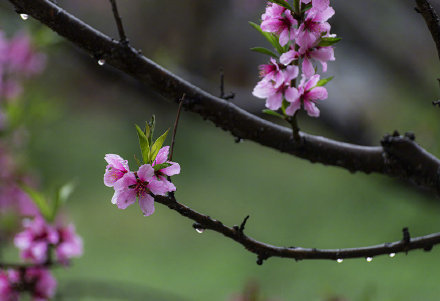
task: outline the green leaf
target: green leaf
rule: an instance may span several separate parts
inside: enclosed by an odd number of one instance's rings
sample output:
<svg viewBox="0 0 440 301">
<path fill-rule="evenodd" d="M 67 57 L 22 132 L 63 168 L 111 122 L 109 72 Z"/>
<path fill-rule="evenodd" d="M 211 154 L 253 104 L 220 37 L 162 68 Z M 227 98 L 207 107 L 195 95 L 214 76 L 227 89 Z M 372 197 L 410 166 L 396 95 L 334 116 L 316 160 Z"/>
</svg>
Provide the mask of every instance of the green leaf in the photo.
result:
<svg viewBox="0 0 440 301">
<path fill-rule="evenodd" d="M 155 159 L 165 140 L 169 131 L 169 128 L 167 131 L 156 140 L 151 148 L 151 150 L 149 159 L 150 161 L 148 162 L 152 163 Z"/>
<path fill-rule="evenodd" d="M 161 163 L 163 164 L 158 164 L 154 166 L 153 165 L 154 171 L 157 171 L 161 169 L 166 168 L 172 165 L 173 164 L 167 163 Z"/>
<path fill-rule="evenodd" d="M 75 186 L 74 182 L 70 182 L 63 185 L 56 190 L 55 201 L 54 199 L 51 215 L 51 221 L 55 220 L 57 214 L 59 209 L 67 200 L 74 190 Z"/>
<path fill-rule="evenodd" d="M 155 127 L 155 114 L 154 116 L 153 114 L 150 122 L 146 122 L 146 129 L 145 134 L 146 132 L 146 136 L 148 139 L 149 145 L 152 145 L 152 141 Z"/>
<path fill-rule="evenodd" d="M 293 8 L 289 5 L 289 3 L 283 0 L 267 0 L 274 3 L 280 6 L 285 7 L 285 8 L 291 10 L 289 11 L 294 12 Z"/>
<path fill-rule="evenodd" d="M 320 43 L 317 45 L 321 47 L 325 47 L 330 46 L 335 44 L 341 40 L 341 38 L 335 37 L 322 37 Z"/>
<path fill-rule="evenodd" d="M 48 221 L 51 221 L 51 210 L 45 198 L 42 194 L 35 190 L 23 184 L 19 185 L 28 195 L 37 207 L 42 216 Z"/>
<path fill-rule="evenodd" d="M 312 9 L 312 3 L 308 3 L 310 4 L 307 4 L 303 6 L 302 7 L 301 12 L 303 13 L 310 9 L 311 7 Z"/>
<path fill-rule="evenodd" d="M 284 53 L 283 48 L 279 43 L 278 39 L 276 36 L 276 35 L 266 32 L 262 31 L 261 27 L 257 24 L 249 21 L 249 24 L 267 39 L 272 46 L 281 54 Z"/>
<path fill-rule="evenodd" d="M 148 164 L 149 162 L 150 145 L 147 138 L 145 134 L 138 125 L 135 125 L 137 131 L 139 142 L 140 147 L 144 164 Z"/>
<path fill-rule="evenodd" d="M 317 87 L 326 85 L 327 83 L 331 81 L 334 77 L 335 76 L 331 76 L 331 77 L 319 80 L 316 86 Z"/>
<path fill-rule="evenodd" d="M 268 109 L 266 109 L 262 110 L 263 113 L 274 116 L 278 117 L 282 119 L 286 119 L 285 118 L 283 115 L 276 112 L 272 110 Z"/>
<path fill-rule="evenodd" d="M 266 48 L 262 47 L 254 47 L 249 50 L 256 52 L 257 52 L 271 56 L 275 58 L 278 58 L 278 55 Z"/>
</svg>

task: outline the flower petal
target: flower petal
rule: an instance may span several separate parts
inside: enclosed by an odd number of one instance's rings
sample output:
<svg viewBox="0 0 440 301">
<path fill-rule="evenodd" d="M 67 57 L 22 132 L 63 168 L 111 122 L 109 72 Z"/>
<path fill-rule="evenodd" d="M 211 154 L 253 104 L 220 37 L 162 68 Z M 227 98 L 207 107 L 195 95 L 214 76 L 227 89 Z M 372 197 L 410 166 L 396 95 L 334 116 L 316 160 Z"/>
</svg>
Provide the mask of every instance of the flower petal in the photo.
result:
<svg viewBox="0 0 440 301">
<path fill-rule="evenodd" d="M 160 172 L 168 176 L 172 176 L 180 173 L 180 166 L 179 164 L 175 162 L 169 162 L 171 161 L 167 162 L 173 165 L 170 166 L 160 170 Z"/>
<path fill-rule="evenodd" d="M 318 108 L 316 106 L 312 101 L 309 101 L 305 100 L 304 103 L 304 107 L 307 112 L 309 116 L 314 117 L 319 117 L 320 112 Z"/>
<path fill-rule="evenodd" d="M 154 199 L 151 195 L 147 194 L 145 194 L 145 195 L 139 198 L 139 205 L 144 215 L 145 216 L 149 216 L 153 214 L 155 210 L 154 205 Z"/>
<path fill-rule="evenodd" d="M 161 164 L 166 162 L 168 159 L 169 150 L 169 146 L 165 146 L 160 149 L 157 155 L 154 164 L 153 162 L 153 166 L 157 164 Z"/>
<path fill-rule="evenodd" d="M 153 180 L 150 180 L 148 185 L 147 186 L 148 189 L 155 195 L 161 195 L 163 196 L 167 194 L 168 190 L 167 185 L 162 181 L 160 181 L 152 179 Z"/>
<path fill-rule="evenodd" d="M 143 164 L 139 169 L 137 173 L 138 177 L 143 181 L 147 181 L 154 176 L 154 171 L 153 167 L 149 164 Z"/>
<path fill-rule="evenodd" d="M 323 100 L 327 98 L 328 98 L 328 93 L 325 87 L 316 87 L 310 91 L 307 95 L 309 100 Z"/>
</svg>

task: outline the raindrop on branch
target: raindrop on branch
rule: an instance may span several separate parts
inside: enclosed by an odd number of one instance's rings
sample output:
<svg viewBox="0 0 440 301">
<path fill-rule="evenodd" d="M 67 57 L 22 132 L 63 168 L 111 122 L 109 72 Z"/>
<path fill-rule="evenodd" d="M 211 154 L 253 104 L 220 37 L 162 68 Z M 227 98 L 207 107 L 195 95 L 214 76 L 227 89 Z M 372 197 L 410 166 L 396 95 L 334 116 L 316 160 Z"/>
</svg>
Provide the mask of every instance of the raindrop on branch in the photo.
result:
<svg viewBox="0 0 440 301">
<path fill-rule="evenodd" d="M 395 257 L 396 253 L 390 253 L 389 256 L 390 257 L 392 258 Z"/>
<path fill-rule="evenodd" d="M 105 60 L 103 59 L 99 59 L 98 61 L 98 65 L 103 66 L 105 64 Z"/>
<path fill-rule="evenodd" d="M 25 21 L 29 18 L 29 15 L 25 14 L 20 14 L 21 19 Z"/>
<path fill-rule="evenodd" d="M 342 260 L 344 259 L 341 258 L 337 259 L 338 264 L 339 263 L 342 263 L 344 261 Z"/>
<path fill-rule="evenodd" d="M 368 262 L 370 262 L 374 259 L 371 257 L 367 257 L 366 260 Z"/>
<path fill-rule="evenodd" d="M 202 234 L 205 230 L 205 229 L 202 225 L 198 223 L 195 223 L 194 222 L 193 227 L 196 231 L 197 233 Z"/>
</svg>

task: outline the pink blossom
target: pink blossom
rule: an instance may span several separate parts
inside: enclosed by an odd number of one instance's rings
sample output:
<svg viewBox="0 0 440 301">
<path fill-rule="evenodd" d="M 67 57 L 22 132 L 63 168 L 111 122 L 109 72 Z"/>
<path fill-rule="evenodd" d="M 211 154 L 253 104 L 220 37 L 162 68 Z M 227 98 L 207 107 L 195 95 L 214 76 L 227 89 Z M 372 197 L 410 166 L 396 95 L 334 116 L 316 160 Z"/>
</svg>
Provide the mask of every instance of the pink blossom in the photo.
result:
<svg viewBox="0 0 440 301">
<path fill-rule="evenodd" d="M 152 165 L 153 167 L 158 164 L 168 163 L 172 165 L 170 166 L 162 169 L 156 170 L 155 174 L 163 183 L 163 184 L 167 186 L 167 190 L 168 192 L 175 191 L 176 189 L 175 185 L 169 181 L 167 179 L 165 176 L 172 176 L 180 173 L 180 166 L 178 163 L 174 162 L 168 161 L 169 150 L 169 146 L 165 146 L 160 149 Z"/>
<path fill-rule="evenodd" d="M 165 195 L 168 191 L 167 185 L 163 182 L 155 179 L 155 175 L 154 170 L 150 164 L 143 164 L 136 173 L 130 172 L 126 173 L 120 180 L 116 182 L 114 186 L 115 192 L 111 202 L 117 205 L 119 209 L 125 209 L 136 201 L 136 198 L 138 198 L 141 209 L 144 215 L 148 216 L 154 213 L 154 197 L 150 194 L 159 195 Z"/>
<path fill-rule="evenodd" d="M 126 174 L 129 170 L 128 162 L 118 155 L 114 154 L 106 154 L 105 157 L 106 162 L 107 161 L 108 165 L 106 166 L 106 170 L 104 176 L 104 184 L 109 187 L 111 187 Z"/>
<path fill-rule="evenodd" d="M 68 264 L 68 260 L 73 257 L 78 257 L 82 255 L 83 251 L 83 243 L 81 237 L 76 234 L 74 225 L 71 224 L 67 227 L 57 227 L 58 234 L 59 238 L 59 242 L 56 246 L 55 250 L 58 261 L 64 264 Z"/>
<path fill-rule="evenodd" d="M 272 110 L 276 110 L 281 108 L 283 97 L 289 98 L 291 95 L 290 81 L 297 77 L 298 73 L 298 67 L 293 65 L 291 66 L 287 66 L 284 72 L 284 80 L 283 84 L 277 87 L 275 82 L 265 80 L 264 78 L 257 84 L 252 93 L 255 96 L 259 98 L 266 99 L 266 107 Z"/>
<path fill-rule="evenodd" d="M 299 86 L 292 94 L 294 94 L 291 98 L 287 99 L 291 104 L 286 108 L 286 114 L 292 116 L 293 116 L 298 109 L 303 105 L 309 116 L 314 117 L 319 117 L 320 112 L 315 103 L 316 100 L 325 100 L 328 96 L 327 90 L 323 87 L 316 87 L 317 84 L 320 78 L 319 74 L 315 74 L 307 82 L 305 77 L 303 77 Z"/>
<path fill-rule="evenodd" d="M 36 268 L 28 268 L 25 273 L 24 278 L 25 283 L 29 285 L 33 288 L 31 294 L 33 301 L 46 301 L 51 299 L 55 295 L 55 291 L 57 284 L 56 280 L 52 275 L 49 270 L 43 268 L 39 268 L 35 267 Z"/>
<path fill-rule="evenodd" d="M 278 64 L 274 58 L 270 58 L 270 64 L 264 64 L 259 66 L 260 72 L 260 77 L 261 77 L 266 81 L 274 81 L 274 87 L 277 88 L 283 84 L 285 80 L 285 72 L 281 69 L 279 64 Z"/>
<path fill-rule="evenodd" d="M 0 300 L 11 301 L 18 301 L 19 296 L 18 292 L 14 289 L 13 284 L 9 276 L 9 273 L 4 272 L 0 270 Z"/>
<path fill-rule="evenodd" d="M 34 263 L 43 263 L 48 259 L 49 245 L 56 245 L 59 241 L 59 236 L 56 230 L 51 226 L 46 223 L 42 217 L 37 216 L 32 221 L 26 220 L 23 222 L 24 230 L 16 235 L 14 239 L 14 244 L 20 251 L 20 255 L 22 259 L 29 260 Z"/>
<path fill-rule="evenodd" d="M 328 7 L 322 11 L 314 7 L 306 12 L 306 17 L 303 23 L 301 24 L 296 32 L 296 42 L 300 47 L 300 52 L 303 52 L 317 43 L 317 42 L 323 34 L 330 32 L 331 27 L 327 20 L 333 16 L 335 12 L 332 7 Z"/>
<path fill-rule="evenodd" d="M 31 75 L 40 73 L 44 69 L 46 58 L 43 54 L 34 52 L 31 45 L 31 41 L 28 35 L 21 33 L 16 34 L 9 43 L 8 52 L 8 65 L 9 71 L 14 72 L 21 72 L 27 75 Z"/>
<path fill-rule="evenodd" d="M 330 46 L 326 47 L 318 47 L 307 49 L 304 51 L 300 51 L 298 52 L 293 49 L 283 54 L 280 58 L 280 62 L 286 65 L 290 64 L 292 61 L 297 60 L 301 57 L 303 59 L 302 64 L 302 71 L 307 78 L 309 78 L 315 74 L 315 69 L 312 64 L 311 59 L 314 59 L 320 62 L 322 66 L 322 71 L 325 72 L 327 71 L 327 61 L 333 61 L 335 60 L 333 47 Z"/>
<path fill-rule="evenodd" d="M 263 31 L 275 33 L 279 35 L 279 42 L 281 46 L 286 45 L 289 41 L 295 34 L 295 30 L 294 26 L 296 26 L 298 22 L 293 17 L 290 11 L 286 9 L 275 4 L 267 7 L 266 13 L 262 15 L 262 19 L 261 28 Z"/>
</svg>

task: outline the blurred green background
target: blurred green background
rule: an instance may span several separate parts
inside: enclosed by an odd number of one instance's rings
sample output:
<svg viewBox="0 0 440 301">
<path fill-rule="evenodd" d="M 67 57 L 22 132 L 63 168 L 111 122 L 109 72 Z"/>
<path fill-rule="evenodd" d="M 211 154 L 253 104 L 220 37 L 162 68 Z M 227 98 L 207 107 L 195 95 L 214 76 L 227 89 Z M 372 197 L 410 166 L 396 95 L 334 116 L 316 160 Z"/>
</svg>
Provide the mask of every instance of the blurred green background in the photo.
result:
<svg viewBox="0 0 440 301">
<path fill-rule="evenodd" d="M 8 3 L 0 3 L 1 26 L 10 33 L 23 29 L 38 34 L 36 41 L 49 56 L 49 63 L 44 74 L 37 79 L 27 83 L 22 117 L 29 133 L 29 143 L 26 151 L 30 168 L 39 176 L 43 190 L 74 179 L 78 186 L 67 206 L 67 213 L 84 239 L 85 254 L 69 268 L 56 269 L 60 300 L 229 300 L 241 292 L 249 282 L 257 282 L 264 297 L 275 300 L 439 300 L 439 248 L 429 253 L 417 251 L 391 258 L 381 255 L 368 264 L 364 259 L 346 260 L 340 264 L 329 261 L 295 261 L 271 258 L 261 266 L 257 265 L 255 256 L 222 235 L 209 231 L 199 234 L 191 227 L 193 223 L 158 203 L 152 217 L 143 217 L 136 203 L 123 212 L 110 203 L 113 190 L 102 185 L 106 153 L 116 153 L 129 160 L 134 169 L 133 154 L 139 155 L 134 123 L 141 124 L 155 114 L 159 131 L 172 127 L 177 107 L 108 66 L 99 66 L 94 60 L 57 37 L 34 20 L 21 21 Z M 174 159 L 182 166 L 182 173 L 174 178 L 177 200 L 230 226 L 239 224 L 246 215 L 251 215 L 245 231 L 255 239 L 276 245 L 324 248 L 341 248 L 371 245 L 401 239 L 401 229 L 408 226 L 413 237 L 440 230 L 440 203 L 438 198 L 407 183 L 379 175 L 351 174 L 344 170 L 310 163 L 248 141 L 236 144 L 233 137 L 191 113 L 183 111 L 178 131 Z M 353 1 L 341 2 L 334 3 L 336 14 L 332 19 L 333 31 L 344 38 L 336 49 L 336 62 L 330 63 L 328 74 L 337 76 L 329 85 L 330 98 L 323 105 L 323 117 L 317 120 L 301 116 L 299 125 L 305 131 L 346 141 L 377 145 L 382 135 L 394 130 L 415 132 L 417 141 L 434 154 L 440 154 L 439 111 L 430 104 L 438 95 L 437 82 L 439 65 L 434 46 L 421 17 L 413 11 L 413 1 Z M 250 93 L 258 79 L 257 68 L 267 58 L 249 51 L 250 46 L 268 46 L 247 24 L 248 19 L 257 22 L 264 7 L 264 1 L 167 1 L 120 1 L 121 12 L 132 44 L 163 65 L 217 95 L 219 82 L 219 69 L 224 68 L 227 91 L 237 91 L 236 103 L 257 114 L 263 108 L 263 102 L 252 98 Z M 108 1 L 89 1 L 58 1 L 61 5 L 100 30 L 117 37 Z M 6 255 L 15 260 L 17 251 L 11 245 Z"/>
</svg>

